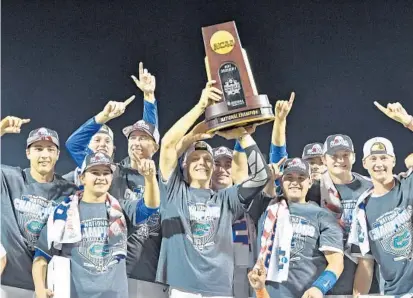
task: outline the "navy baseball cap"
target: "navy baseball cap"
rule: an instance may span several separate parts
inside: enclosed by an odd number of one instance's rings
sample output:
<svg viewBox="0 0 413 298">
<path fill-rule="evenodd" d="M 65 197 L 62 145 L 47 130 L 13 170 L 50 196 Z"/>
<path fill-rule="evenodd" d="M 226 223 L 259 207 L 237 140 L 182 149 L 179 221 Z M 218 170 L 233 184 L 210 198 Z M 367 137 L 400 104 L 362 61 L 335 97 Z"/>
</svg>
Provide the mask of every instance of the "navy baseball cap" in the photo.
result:
<svg viewBox="0 0 413 298">
<path fill-rule="evenodd" d="M 41 141 L 49 141 L 56 145 L 59 149 L 59 138 L 57 132 L 48 128 L 42 127 L 31 131 L 27 139 L 27 146 L 25 147 L 28 147 L 34 143 L 34 142 Z"/>
<path fill-rule="evenodd" d="M 82 174 L 88 169 L 94 166 L 101 165 L 109 166 L 112 172 L 112 173 L 116 170 L 116 166 L 113 162 L 112 158 L 109 156 L 101 152 L 95 152 L 97 153 L 92 153 L 86 156 L 82 164 L 82 166 L 80 171 L 80 175 Z"/>
</svg>

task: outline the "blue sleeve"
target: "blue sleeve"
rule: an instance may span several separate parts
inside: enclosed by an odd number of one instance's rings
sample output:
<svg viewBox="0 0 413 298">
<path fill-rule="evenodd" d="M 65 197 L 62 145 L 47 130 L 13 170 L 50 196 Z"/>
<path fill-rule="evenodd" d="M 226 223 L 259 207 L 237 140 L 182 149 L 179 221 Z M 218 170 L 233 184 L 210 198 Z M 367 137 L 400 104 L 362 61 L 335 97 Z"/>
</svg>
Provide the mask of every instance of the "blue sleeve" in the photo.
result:
<svg viewBox="0 0 413 298">
<path fill-rule="evenodd" d="M 145 100 L 144 101 L 143 120 L 146 122 L 150 123 L 156 127 L 157 129 L 159 125 L 158 116 L 157 102 L 155 98 L 154 104 Z"/>
<path fill-rule="evenodd" d="M 143 223 L 152 215 L 158 212 L 159 212 L 159 208 L 151 208 L 146 206 L 143 199 L 139 199 L 141 200 L 122 200 L 122 204 L 121 205 L 126 215 L 129 219 L 132 224 L 134 225 L 138 225 Z"/>
<path fill-rule="evenodd" d="M 236 142 L 234 146 L 234 151 L 241 152 L 241 153 L 245 153 L 245 151 L 240 144 L 238 140 L 236 140 Z"/>
<path fill-rule="evenodd" d="M 93 153 L 88 147 L 89 143 L 93 136 L 95 134 L 99 131 L 102 125 L 95 122 L 95 118 L 93 117 L 86 122 L 71 135 L 66 142 L 66 147 L 75 162 L 78 167 L 81 167 L 84 159 L 88 154 Z"/>
<path fill-rule="evenodd" d="M 270 148 L 269 161 L 271 163 L 276 163 L 280 161 L 283 157 L 287 157 L 288 159 L 288 154 L 286 149 L 286 145 L 281 146 L 277 146 L 272 143 L 271 144 Z M 281 191 L 280 187 L 280 183 L 277 179 L 275 182 L 276 190 L 276 191 L 278 195 Z"/>
</svg>

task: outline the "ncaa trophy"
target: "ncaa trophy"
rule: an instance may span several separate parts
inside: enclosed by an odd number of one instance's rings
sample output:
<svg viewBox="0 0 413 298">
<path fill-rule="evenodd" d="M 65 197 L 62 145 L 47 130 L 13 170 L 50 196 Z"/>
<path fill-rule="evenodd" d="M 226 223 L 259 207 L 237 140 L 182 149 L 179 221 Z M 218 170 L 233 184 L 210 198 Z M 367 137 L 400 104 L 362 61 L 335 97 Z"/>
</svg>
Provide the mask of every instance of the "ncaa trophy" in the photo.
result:
<svg viewBox="0 0 413 298">
<path fill-rule="evenodd" d="M 216 87 L 223 92 L 223 100 L 208 107 L 205 112 L 205 121 L 208 126 L 208 133 L 254 124 L 259 125 L 272 121 L 274 117 L 272 106 L 269 102 L 267 95 L 259 95 L 258 93 L 245 50 L 241 46 L 235 22 L 231 21 L 202 28 L 203 39 L 206 54 L 205 63 L 208 80 L 216 80 Z"/>
</svg>

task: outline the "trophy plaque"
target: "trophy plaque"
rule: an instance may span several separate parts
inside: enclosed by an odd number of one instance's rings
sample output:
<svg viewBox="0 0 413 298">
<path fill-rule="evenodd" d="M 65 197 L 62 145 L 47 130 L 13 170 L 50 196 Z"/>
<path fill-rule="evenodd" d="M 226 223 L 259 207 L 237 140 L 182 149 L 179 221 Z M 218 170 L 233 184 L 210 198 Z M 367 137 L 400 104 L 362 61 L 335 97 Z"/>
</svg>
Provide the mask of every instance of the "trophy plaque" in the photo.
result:
<svg viewBox="0 0 413 298">
<path fill-rule="evenodd" d="M 216 84 L 214 86 L 223 92 L 223 100 L 208 107 L 205 112 L 205 120 L 208 126 L 208 133 L 231 129 L 237 127 L 255 124 L 259 125 L 272 121 L 274 117 L 272 106 L 269 102 L 267 95 L 259 95 L 251 71 L 248 59 L 245 51 L 241 46 L 235 23 L 232 21 L 202 28 L 203 39 L 206 53 L 205 63 L 208 80 L 215 80 Z"/>
</svg>

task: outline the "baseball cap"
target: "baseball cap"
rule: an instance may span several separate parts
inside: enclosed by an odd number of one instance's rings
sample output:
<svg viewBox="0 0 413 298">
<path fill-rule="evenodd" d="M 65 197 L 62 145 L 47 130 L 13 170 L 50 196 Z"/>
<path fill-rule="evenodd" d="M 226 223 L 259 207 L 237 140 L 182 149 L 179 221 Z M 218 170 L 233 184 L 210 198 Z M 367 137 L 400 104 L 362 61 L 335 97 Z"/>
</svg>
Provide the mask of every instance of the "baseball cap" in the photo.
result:
<svg viewBox="0 0 413 298">
<path fill-rule="evenodd" d="M 284 169 L 283 174 L 285 175 L 291 173 L 298 173 L 303 174 L 307 177 L 310 177 L 311 172 L 309 163 L 305 160 L 300 158 L 293 158 L 291 159 L 287 159 L 284 164 Z"/>
<path fill-rule="evenodd" d="M 321 143 L 312 143 L 305 145 L 302 155 L 302 159 L 305 160 L 315 157 L 319 157 L 323 155 L 323 144 Z"/>
<path fill-rule="evenodd" d="M 92 153 L 86 156 L 82 164 L 82 166 L 80 170 L 80 175 L 84 173 L 85 171 L 91 167 L 99 165 L 108 165 L 113 173 L 116 169 L 116 167 L 112 160 L 113 159 L 104 153 L 100 152 L 95 152 L 97 153 Z"/>
<path fill-rule="evenodd" d="M 158 129 L 153 125 L 143 120 L 140 120 L 130 126 L 125 127 L 122 131 L 127 138 L 129 138 L 130 134 L 135 131 L 142 131 L 146 133 L 152 137 L 158 145 L 160 140 L 160 135 Z"/>
<path fill-rule="evenodd" d="M 323 153 L 325 154 L 332 155 L 336 152 L 342 150 L 349 151 L 354 153 L 354 146 L 352 141 L 350 137 L 346 135 L 340 134 L 335 134 L 337 135 L 332 135 L 328 136 L 324 144 Z"/>
<path fill-rule="evenodd" d="M 114 138 L 114 135 L 112 130 L 106 125 L 102 125 L 102 126 L 97 133 L 103 133 L 109 135 L 109 136 L 112 140 L 113 142 Z"/>
<path fill-rule="evenodd" d="M 34 143 L 34 142 L 41 141 L 49 141 L 56 145 L 59 149 L 59 138 L 57 132 L 53 130 L 43 127 L 39 128 L 31 131 L 27 139 L 27 146 L 25 147 L 28 147 Z"/>
<path fill-rule="evenodd" d="M 227 147 L 223 146 L 219 146 L 221 147 L 214 148 L 213 151 L 213 156 L 214 160 L 215 160 L 222 157 L 227 157 L 231 159 L 233 159 L 233 154 L 232 150 Z"/>
<path fill-rule="evenodd" d="M 371 155 L 376 154 L 384 154 L 395 157 L 394 148 L 390 140 L 387 139 L 382 137 L 375 137 L 370 139 L 364 144 L 363 149 L 363 159 L 364 159 Z"/>
<path fill-rule="evenodd" d="M 184 164 L 190 155 L 191 154 L 196 151 L 201 150 L 207 151 L 213 158 L 214 156 L 213 151 L 211 146 L 207 143 L 204 141 L 198 141 L 194 143 L 186 150 L 184 157 Z"/>
</svg>

